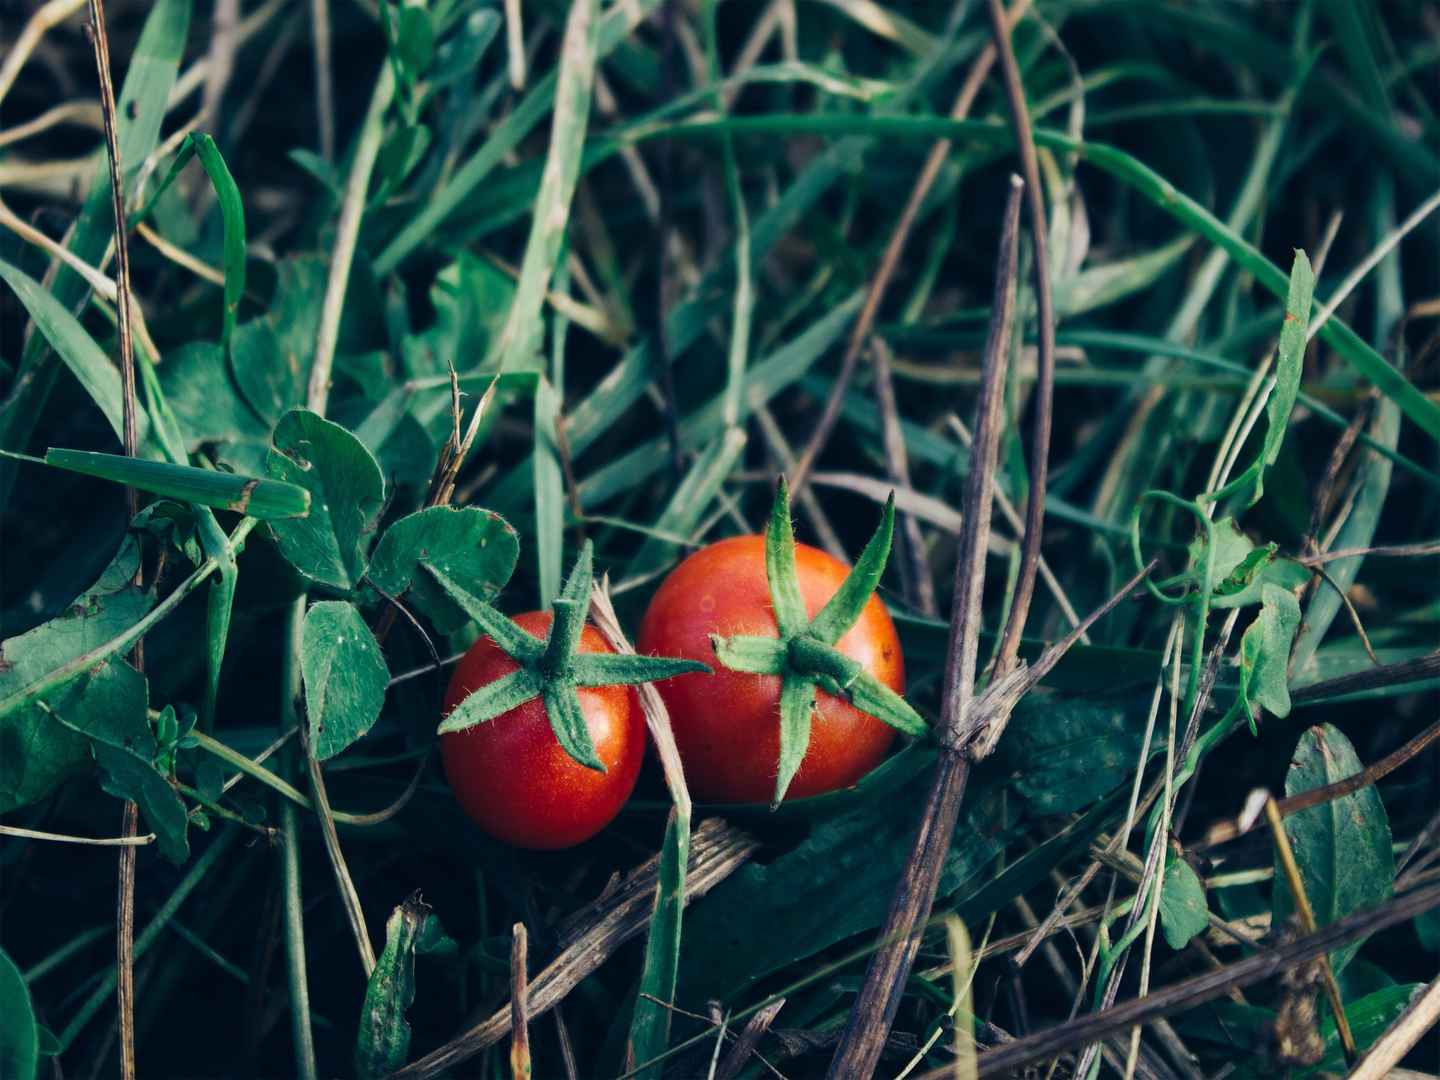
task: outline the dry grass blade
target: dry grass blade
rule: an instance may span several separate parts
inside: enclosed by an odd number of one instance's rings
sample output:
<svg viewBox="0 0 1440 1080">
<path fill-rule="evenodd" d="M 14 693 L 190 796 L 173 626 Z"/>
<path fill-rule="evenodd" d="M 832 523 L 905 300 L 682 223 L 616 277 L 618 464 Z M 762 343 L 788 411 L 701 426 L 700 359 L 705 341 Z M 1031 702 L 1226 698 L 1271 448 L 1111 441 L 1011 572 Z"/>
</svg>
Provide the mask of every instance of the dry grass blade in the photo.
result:
<svg viewBox="0 0 1440 1080">
<path fill-rule="evenodd" d="M 881 413 L 883 438 L 890 478 L 898 486 L 908 488 L 912 486 L 907 452 L 895 396 L 892 374 L 892 355 L 888 345 L 877 336 L 872 343 L 872 360 L 876 397 Z M 933 616 L 938 612 L 933 581 L 929 568 L 924 541 L 917 519 L 912 514 L 901 514 L 899 518 L 902 552 L 900 567 L 907 596 L 922 614 Z"/>
<path fill-rule="evenodd" d="M 511 1039 L 510 1060 L 512 1080 L 530 1080 L 532 1069 L 528 1023 L 528 936 L 524 923 L 518 922 L 513 927 L 511 958 Z"/>
<path fill-rule="evenodd" d="M 779 998 L 758 1011 L 749 1020 L 714 1074 L 714 1080 L 735 1080 L 756 1050 L 760 1040 L 769 1029 L 787 999 Z"/>
<path fill-rule="evenodd" d="M 22 839 L 31 839 L 72 844 L 94 846 L 112 846 L 125 847 L 144 846 L 155 842 L 156 838 L 154 834 L 134 835 L 124 835 L 112 838 L 91 838 L 41 831 L 6 825 L 0 825 L 0 836 L 9 836 Z"/>
<path fill-rule="evenodd" d="M 804 490 L 811 471 L 829 439 L 839 418 L 843 398 L 895 272 L 926 197 L 938 178 L 953 145 L 952 140 L 942 139 L 934 144 L 918 177 L 887 245 L 847 344 L 840 371 L 818 421 L 790 479 L 792 497 Z M 991 43 L 978 55 L 958 93 L 949 115 L 952 120 L 965 120 L 996 59 L 996 49 Z M 1030 0 L 1017 0 L 1006 18 L 1006 26 L 1013 26 L 1030 6 Z"/>
<path fill-rule="evenodd" d="M 1001 412 L 1014 304 L 1021 180 L 1012 176 L 1010 193 L 1004 213 L 991 322 L 983 369 L 984 379 L 976 409 L 975 440 L 967 483 L 962 532 L 956 565 L 952 623 L 947 649 L 940 723 L 942 748 L 912 851 L 892 899 L 880 937 L 881 945 L 873 956 L 827 1075 L 833 1079 L 872 1075 L 878 1063 L 934 901 L 944 857 L 949 848 L 968 774 L 968 762 L 954 737 L 961 729 L 974 697 L 986 555 L 1001 423 Z"/>
<path fill-rule="evenodd" d="M 657 855 L 635 869 L 618 886 L 562 922 L 559 933 L 559 954 L 530 981 L 529 1013 L 532 1019 L 550 1010 L 599 967 L 623 944 L 644 932 L 654 905 L 659 861 Z M 687 876 L 686 902 L 702 896 L 745 864 L 759 847 L 755 840 L 718 818 L 702 822 L 693 834 Z M 436 1050 L 391 1075 L 391 1080 L 428 1080 L 462 1064 L 501 1040 L 511 1031 L 511 1014 L 508 1006 Z"/>
<path fill-rule="evenodd" d="M 85 6 L 87 0 L 51 0 L 35 10 L 18 37 L 10 47 L 3 63 L 0 67 L 0 102 L 4 99 L 13 85 L 21 69 L 49 30 L 73 16 Z"/>
<path fill-rule="evenodd" d="M 1317 921 L 1292 847 L 1275 800 L 1271 796 L 1265 802 L 1265 813 L 1273 833 L 1276 847 L 1301 925 L 1308 934 L 1317 931 Z M 1343 1001 L 1328 955 L 1322 954 L 1317 960 L 1347 1060 L 1354 1061 L 1357 1051 L 1353 1035 L 1344 1008 Z"/>
</svg>

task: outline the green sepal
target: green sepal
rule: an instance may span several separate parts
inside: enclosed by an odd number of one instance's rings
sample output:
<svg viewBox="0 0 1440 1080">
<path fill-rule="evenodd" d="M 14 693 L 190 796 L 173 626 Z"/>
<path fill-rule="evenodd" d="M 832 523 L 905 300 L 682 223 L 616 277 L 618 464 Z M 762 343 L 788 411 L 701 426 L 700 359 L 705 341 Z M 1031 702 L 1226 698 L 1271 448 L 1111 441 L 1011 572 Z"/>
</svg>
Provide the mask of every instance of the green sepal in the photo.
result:
<svg viewBox="0 0 1440 1080">
<path fill-rule="evenodd" d="M 542 691 L 542 680 L 534 670 L 528 667 L 524 667 L 470 693 L 440 724 L 437 733 L 442 734 L 457 732 L 490 720 L 540 695 Z"/>
<path fill-rule="evenodd" d="M 560 599 L 567 600 L 574 604 L 583 612 L 587 612 L 593 580 L 593 542 L 587 539 L 582 545 L 575 564 L 560 593 Z"/>
<path fill-rule="evenodd" d="M 779 635 L 784 640 L 804 631 L 808 623 L 808 614 L 799 586 L 795 555 L 795 543 L 791 521 L 788 488 L 783 475 L 778 482 L 771 518 L 765 536 L 766 573 Z"/>
<path fill-rule="evenodd" d="M 842 689 L 842 696 L 858 709 L 913 737 L 924 736 L 929 730 L 929 724 L 902 696 L 867 672 L 862 670 L 857 677 Z"/>
<path fill-rule="evenodd" d="M 547 643 L 524 630 L 492 606 L 476 597 L 453 581 L 443 571 L 423 561 L 420 565 L 433 577 L 451 599 L 492 638 L 503 651 L 522 664 L 536 661 L 546 653 Z"/>
<path fill-rule="evenodd" d="M 579 687 L 614 685 L 630 685 L 667 679 L 680 675 L 694 673 L 710 673 L 710 668 L 701 662 L 685 659 L 619 654 L 602 654 L 586 653 L 575 656 L 569 672 Z"/>
<path fill-rule="evenodd" d="M 555 735 L 568 755 L 581 764 L 602 773 L 608 771 L 597 756 L 579 700 L 577 682 L 572 678 L 567 676 L 547 682 L 543 689 L 544 703 Z"/>
<path fill-rule="evenodd" d="M 727 638 L 712 633 L 711 641 L 718 660 L 725 667 L 731 670 L 747 673 L 777 675 L 783 674 L 786 666 L 787 650 L 785 643 L 775 638 L 747 635 L 737 635 Z"/>
<path fill-rule="evenodd" d="M 856 623 L 880 583 L 891 548 L 894 523 L 894 496 L 893 491 L 886 503 L 880 523 L 858 560 L 837 591 L 810 623 L 808 634 L 832 646 Z"/>
<path fill-rule="evenodd" d="M 779 737 L 780 748 L 775 795 L 772 801 L 772 809 L 779 806 L 805 757 L 810 736 L 812 715 L 814 710 L 816 689 L 814 682 L 805 678 L 792 675 L 785 679 L 782 685 L 779 703 L 780 724 Z"/>
</svg>

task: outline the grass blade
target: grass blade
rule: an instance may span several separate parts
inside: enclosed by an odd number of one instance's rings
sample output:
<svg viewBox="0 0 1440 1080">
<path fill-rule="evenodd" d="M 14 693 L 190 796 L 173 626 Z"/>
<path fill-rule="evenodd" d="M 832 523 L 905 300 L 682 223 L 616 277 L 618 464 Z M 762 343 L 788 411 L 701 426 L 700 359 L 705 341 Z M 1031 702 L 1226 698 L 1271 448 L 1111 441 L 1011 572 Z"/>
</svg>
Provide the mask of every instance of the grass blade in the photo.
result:
<svg viewBox="0 0 1440 1080">
<path fill-rule="evenodd" d="M 119 455 L 52 447 L 45 455 L 45 463 L 55 467 L 124 484 L 159 495 L 205 506 L 234 511 L 264 520 L 304 517 L 310 510 L 310 493 L 297 485 L 281 481 L 249 477 L 186 465 L 130 458 Z"/>
</svg>

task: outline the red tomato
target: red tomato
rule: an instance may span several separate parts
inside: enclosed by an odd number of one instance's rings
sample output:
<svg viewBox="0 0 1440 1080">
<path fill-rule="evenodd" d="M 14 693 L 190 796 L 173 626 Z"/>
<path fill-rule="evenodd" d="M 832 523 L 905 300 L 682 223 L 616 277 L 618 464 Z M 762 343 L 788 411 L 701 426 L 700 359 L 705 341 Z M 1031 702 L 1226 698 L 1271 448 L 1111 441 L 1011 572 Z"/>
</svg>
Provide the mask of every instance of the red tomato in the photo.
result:
<svg viewBox="0 0 1440 1080">
<path fill-rule="evenodd" d="M 778 636 L 765 569 L 765 541 L 761 535 L 722 540 L 691 555 L 672 571 L 655 595 L 645 615 L 637 644 L 638 652 L 700 660 L 714 669 L 712 674 L 686 674 L 655 684 L 666 704 L 692 795 L 704 801 L 767 802 L 773 798 L 779 760 L 779 677 L 736 672 L 718 665 L 709 634 Z M 895 733 L 887 724 L 822 691 L 817 696 L 807 753 L 787 792 L 787 799 L 811 796 L 852 785 L 883 759 Z M 895 692 L 904 692 L 903 660 L 896 629 L 882 602 L 873 595 L 856 623 L 836 646 Z M 824 606 L 847 575 L 849 567 L 814 547 L 796 544 L 796 562 L 801 594 L 812 618 Z"/>
<path fill-rule="evenodd" d="M 645 756 L 646 729 L 638 701 L 629 685 L 579 689 L 581 707 L 598 756 L 608 770 L 602 774 L 573 760 L 556 740 L 541 698 L 533 699 L 489 721 L 440 737 L 446 777 L 463 809 L 486 832 L 515 846 L 548 850 L 574 846 L 595 835 L 615 817 L 632 792 Z M 518 669 L 518 664 L 486 637 L 476 642 L 460 661 L 449 684 L 443 710 L 446 715 L 471 692 Z M 552 618 L 550 612 L 529 612 L 513 619 L 520 627 L 538 637 L 547 638 Z M 613 653 L 598 629 L 586 624 L 579 649 L 581 653 Z"/>
</svg>

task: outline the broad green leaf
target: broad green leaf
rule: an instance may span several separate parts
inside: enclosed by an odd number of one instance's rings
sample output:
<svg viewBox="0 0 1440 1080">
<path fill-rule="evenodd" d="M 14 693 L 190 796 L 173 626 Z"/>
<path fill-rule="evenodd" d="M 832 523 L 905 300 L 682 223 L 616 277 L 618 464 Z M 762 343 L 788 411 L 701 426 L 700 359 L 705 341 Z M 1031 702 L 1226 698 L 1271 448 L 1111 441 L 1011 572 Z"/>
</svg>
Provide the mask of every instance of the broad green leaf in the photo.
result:
<svg viewBox="0 0 1440 1080">
<path fill-rule="evenodd" d="M 0 645 L 0 697 L 9 697 L 47 674 L 109 640 L 136 623 L 152 607 L 152 597 L 132 585 L 140 560 L 134 539 L 127 536 L 113 561 L 99 579 L 60 616 Z M 0 718 L 0 814 L 32 802 L 49 793 L 62 779 L 89 766 L 90 756 L 86 739 L 49 716 L 40 702 L 30 702 Z M 61 687 L 45 697 L 47 704 L 63 698 L 68 687 Z"/>
<path fill-rule="evenodd" d="M 233 511 L 264 519 L 303 516 L 308 513 L 310 497 L 306 489 L 294 484 L 249 477 L 163 461 L 152 461 L 119 455 L 51 447 L 44 460 L 51 466 L 132 486 L 151 493 L 184 501 Z"/>
<path fill-rule="evenodd" d="M 1025 696 L 1016 708 L 994 755 L 1016 791 L 1036 814 L 1066 813 L 1082 809 L 1123 784 L 1135 768 L 1141 744 L 1149 691 L 1119 697 L 1100 693 L 1062 694 L 1042 688 Z"/>
<path fill-rule="evenodd" d="M 418 954 L 442 951 L 447 941 L 436 918 L 417 893 L 395 908 L 386 923 L 386 944 L 368 981 L 360 1017 L 354 1059 L 357 1080 L 377 1080 L 406 1065 L 412 1032 L 405 1014 L 413 1002 L 415 993 L 414 957 Z"/>
<path fill-rule="evenodd" d="M 1393 891 L 1394 863 L 1391 832 L 1385 807 L 1372 784 L 1344 797 L 1285 817 L 1285 825 L 1317 923 L 1322 927 L 1354 912 L 1374 907 L 1389 899 Z M 1322 725 L 1308 729 L 1300 739 L 1286 775 L 1285 790 L 1287 797 L 1340 781 L 1363 769 L 1350 741 L 1334 726 Z M 1283 926 L 1294 912 L 1294 902 L 1277 859 L 1273 902 L 1275 926 Z M 1331 953 L 1331 964 L 1338 973 L 1364 943 L 1358 941 Z"/>
<path fill-rule="evenodd" d="M 282 553 L 297 570 L 318 582 L 345 591 L 358 585 L 366 570 L 366 555 L 383 499 L 383 478 L 373 456 L 351 432 L 306 410 L 296 409 L 285 415 L 275 429 L 274 444 L 267 457 L 271 476 L 307 488 L 311 496 L 310 514 L 305 518 L 276 521 L 271 526 Z"/>
<path fill-rule="evenodd" d="M 185 805 L 173 787 L 154 765 L 131 751 L 96 742 L 94 746 L 95 758 L 102 772 L 101 784 L 107 792 L 119 798 L 136 802 L 146 825 L 156 836 L 156 843 L 161 855 L 178 866 L 189 858 L 188 830 L 189 818 Z"/>
<path fill-rule="evenodd" d="M 224 351 L 213 342 L 193 342 L 170 351 L 158 371 L 160 384 L 182 432 L 186 449 L 192 452 L 206 442 L 269 444 L 270 421 L 263 418 L 246 401 L 230 371 Z M 238 329 L 231 350 L 241 353 L 248 323 Z"/>
<path fill-rule="evenodd" d="M 686 917 L 677 1001 L 703 1001 L 716 996 L 724 1001 L 758 980 L 880 925 L 913 840 L 915 815 L 896 812 L 895 800 L 870 800 L 848 813 L 818 821 L 804 842 L 764 864 L 749 863 L 691 907 Z M 938 893 L 942 902 L 980 874 L 989 877 L 992 861 L 1001 848 L 1001 838 L 967 813 L 956 829 L 954 842 L 944 860 Z M 736 912 L 746 912 L 745 920 L 736 919 Z"/>
<path fill-rule="evenodd" d="M 499 269 L 477 256 L 464 252 L 436 275 L 428 297 L 435 314 L 435 323 L 422 333 L 404 338 L 401 358 L 410 377 L 446 376 L 451 367 L 462 374 L 474 371 L 496 342 L 504 323 L 504 315 L 513 301 L 514 285 Z M 432 408 L 437 414 L 450 407 L 442 394 Z"/>
<path fill-rule="evenodd" d="M 10 263 L 0 260 L 0 278 L 8 284 L 43 336 L 73 374 L 106 418 L 119 442 L 124 440 L 123 395 L 119 371 L 72 313 L 50 291 Z M 138 439 L 143 443 L 148 426 L 148 418 L 137 410 L 136 423 Z"/>
<path fill-rule="evenodd" d="M 641 1063 L 659 1058 L 668 1047 L 672 1010 L 669 1005 L 674 1003 L 681 942 L 690 831 L 689 815 L 671 808 L 660 853 L 657 889 L 635 1007 L 629 1032 L 628 1055 L 630 1060 Z M 663 1067 L 658 1064 L 636 1074 L 645 1080 L 659 1080 Z"/>
<path fill-rule="evenodd" d="M 422 563 L 441 573 L 471 596 L 488 603 L 508 581 L 518 559 L 518 539 L 514 530 L 499 516 L 479 508 L 430 507 L 400 519 L 388 527 L 375 547 L 367 575 L 368 580 L 389 597 L 403 597 L 428 617 L 439 633 L 449 634 L 463 627 L 471 618 L 430 576 L 420 571 Z"/>
<path fill-rule="evenodd" d="M 1161 885 L 1160 918 L 1167 943 L 1177 951 L 1184 948 L 1192 939 L 1208 928 L 1208 911 L 1204 887 L 1192 867 L 1183 858 L 1171 857 Z"/>
<path fill-rule="evenodd" d="M 390 675 L 378 644 L 357 607 L 345 601 L 322 601 L 311 606 L 305 615 L 300 656 L 305 695 L 308 742 L 312 755 L 322 761 L 336 756 L 367 733 L 381 712 Z"/>
<path fill-rule="evenodd" d="M 879 585 L 891 548 L 894 520 L 894 497 L 892 493 L 885 505 L 881 522 L 856 563 L 835 593 L 810 623 L 810 633 L 827 644 L 835 645 L 858 619 Z"/>
<path fill-rule="evenodd" d="M 1293 592 L 1268 584 L 1261 588 L 1262 607 L 1259 614 L 1242 636 L 1240 655 L 1240 692 L 1253 730 L 1255 708 L 1262 708 L 1279 718 L 1288 716 L 1290 709 L 1287 669 L 1291 646 L 1300 623 L 1299 606 Z"/>
<path fill-rule="evenodd" d="M 253 412 L 263 419 L 266 424 L 273 424 L 286 412 L 302 403 L 305 395 L 303 361 L 302 357 L 284 348 L 271 318 L 267 316 L 248 321 L 236 328 L 229 353 L 235 387 Z"/>
<path fill-rule="evenodd" d="M 8 955 L 0 949 L 0 1075 L 13 1080 L 32 1080 L 38 1069 L 39 1047 L 39 1032 L 28 989 L 20 972 Z"/>
</svg>

